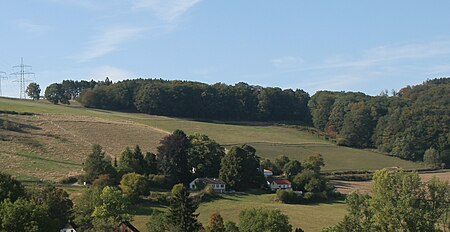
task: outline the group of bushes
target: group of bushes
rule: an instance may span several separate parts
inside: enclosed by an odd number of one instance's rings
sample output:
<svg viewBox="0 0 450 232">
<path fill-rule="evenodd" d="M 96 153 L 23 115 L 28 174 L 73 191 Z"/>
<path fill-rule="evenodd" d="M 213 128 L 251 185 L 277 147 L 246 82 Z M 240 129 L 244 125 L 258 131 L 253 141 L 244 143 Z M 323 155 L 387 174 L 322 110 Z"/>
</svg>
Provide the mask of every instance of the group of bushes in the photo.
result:
<svg viewBox="0 0 450 232">
<path fill-rule="evenodd" d="M 325 165 L 322 157 L 319 153 L 308 157 L 302 162 L 295 160 L 289 160 L 289 158 L 284 156 L 278 157 L 273 163 L 269 160 L 265 160 L 265 165 L 272 165 L 272 168 L 277 168 L 284 164 L 283 173 L 292 183 L 292 190 L 277 190 L 277 199 L 284 203 L 294 204 L 295 203 L 308 203 L 334 199 L 341 196 L 334 189 L 334 187 L 328 184 L 328 179 L 320 173 L 321 167 Z"/>
</svg>

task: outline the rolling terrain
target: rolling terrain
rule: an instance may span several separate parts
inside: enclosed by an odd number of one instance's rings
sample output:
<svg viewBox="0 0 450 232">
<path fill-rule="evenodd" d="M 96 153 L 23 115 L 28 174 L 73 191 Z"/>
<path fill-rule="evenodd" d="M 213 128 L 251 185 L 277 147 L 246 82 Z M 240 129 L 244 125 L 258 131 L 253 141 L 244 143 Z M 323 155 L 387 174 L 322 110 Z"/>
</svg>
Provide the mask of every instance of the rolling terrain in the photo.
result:
<svg viewBox="0 0 450 232">
<path fill-rule="evenodd" d="M 161 138 L 177 129 L 183 129 L 187 134 L 198 133 L 204 133 L 226 147 L 239 144 L 249 144 L 255 147 L 260 157 L 272 159 L 280 155 L 286 155 L 293 159 L 301 160 L 309 155 L 319 153 L 323 155 L 326 165 L 323 170 L 371 170 L 395 166 L 407 169 L 413 169 L 423 167 L 422 163 L 415 163 L 384 155 L 376 152 L 337 146 L 330 142 L 322 139 L 317 135 L 301 128 L 254 123 L 248 124 L 234 124 L 218 122 L 205 122 L 136 113 L 117 112 L 85 108 L 73 101 L 71 106 L 51 104 L 45 101 L 37 101 L 0 98 L 0 111 L 30 112 L 36 115 L 0 114 L 0 119 L 23 125 L 21 131 L 13 131 L 0 129 L 0 157 L 3 161 L 0 166 L 3 171 L 11 174 L 23 180 L 34 180 L 38 179 L 57 180 L 67 176 L 81 173 L 83 160 L 90 151 L 92 144 L 99 143 L 110 157 L 119 156 L 126 146 L 134 147 L 137 143 L 146 151 L 155 152 Z"/>
</svg>

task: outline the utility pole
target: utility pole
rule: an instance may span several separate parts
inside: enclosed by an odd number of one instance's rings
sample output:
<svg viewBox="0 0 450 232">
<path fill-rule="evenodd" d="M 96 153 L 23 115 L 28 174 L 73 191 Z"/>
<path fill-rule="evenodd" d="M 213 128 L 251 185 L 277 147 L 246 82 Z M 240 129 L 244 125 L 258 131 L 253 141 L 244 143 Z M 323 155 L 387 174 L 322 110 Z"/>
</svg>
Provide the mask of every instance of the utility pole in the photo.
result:
<svg viewBox="0 0 450 232">
<path fill-rule="evenodd" d="M 26 83 L 32 80 L 26 79 L 26 76 L 30 75 L 34 75 L 34 73 L 27 70 L 31 70 L 32 66 L 26 65 L 23 62 L 23 56 L 21 59 L 21 63 L 22 64 L 18 65 L 12 67 L 19 70 L 18 71 L 10 74 L 10 75 L 14 75 L 18 77 L 19 78 L 13 81 L 14 82 L 19 82 L 20 84 L 20 93 L 19 97 L 20 99 L 24 98 L 25 100 L 26 96 Z"/>
<path fill-rule="evenodd" d="M 0 70 L 0 98 L 2 95 L 2 89 L 1 82 L 2 84 L 2 79 L 7 79 L 6 72 L 1 72 Z"/>
</svg>

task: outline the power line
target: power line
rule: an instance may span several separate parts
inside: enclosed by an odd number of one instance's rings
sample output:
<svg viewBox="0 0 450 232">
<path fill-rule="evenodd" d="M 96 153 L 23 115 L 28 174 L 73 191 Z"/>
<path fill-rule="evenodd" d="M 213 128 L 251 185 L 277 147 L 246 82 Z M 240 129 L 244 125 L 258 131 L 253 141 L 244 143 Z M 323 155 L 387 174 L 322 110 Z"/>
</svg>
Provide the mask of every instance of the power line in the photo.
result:
<svg viewBox="0 0 450 232">
<path fill-rule="evenodd" d="M 32 66 L 28 65 L 25 65 L 23 62 L 23 56 L 21 59 L 21 64 L 12 67 L 19 70 L 16 72 L 11 73 L 10 75 L 13 75 L 18 76 L 18 79 L 17 79 L 12 82 L 19 82 L 20 84 L 20 93 L 19 97 L 20 99 L 24 98 L 25 100 L 26 96 L 26 83 L 32 80 L 26 79 L 26 76 L 30 75 L 34 75 L 34 73 L 27 70 L 31 70 Z"/>
<path fill-rule="evenodd" d="M 2 79 L 7 79 L 6 72 L 1 72 L 0 70 L 0 96 L 2 96 L 2 87 L 1 82 L 2 84 Z"/>
</svg>

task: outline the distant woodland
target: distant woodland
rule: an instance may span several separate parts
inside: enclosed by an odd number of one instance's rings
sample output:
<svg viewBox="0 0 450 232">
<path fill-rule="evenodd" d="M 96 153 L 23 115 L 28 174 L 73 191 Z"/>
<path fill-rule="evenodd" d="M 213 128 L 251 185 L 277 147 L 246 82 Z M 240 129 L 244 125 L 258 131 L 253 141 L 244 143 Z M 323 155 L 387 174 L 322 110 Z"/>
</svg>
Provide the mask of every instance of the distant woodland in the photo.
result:
<svg viewBox="0 0 450 232">
<path fill-rule="evenodd" d="M 404 159 L 419 161 L 425 159 L 438 165 L 442 163 L 450 164 L 450 78 L 440 78 L 426 81 L 420 85 L 404 87 L 390 97 L 385 91 L 377 96 L 371 96 L 358 92 L 342 92 L 320 91 L 311 96 L 300 88 L 295 90 L 270 87 L 253 86 L 241 82 L 234 85 L 218 83 L 212 85 L 188 81 L 172 81 L 157 79 L 145 79 L 125 80 L 113 84 L 108 78 L 104 81 L 81 81 L 65 80 L 61 83 L 55 83 L 48 86 L 45 92 L 46 99 L 56 104 L 60 103 L 68 104 L 71 99 L 77 100 L 86 107 L 104 109 L 148 113 L 147 114 L 208 120 L 249 121 L 265 121 L 302 124 L 312 126 L 326 133 L 328 138 L 339 145 L 360 148 L 370 148 L 379 150 Z"/>
</svg>

